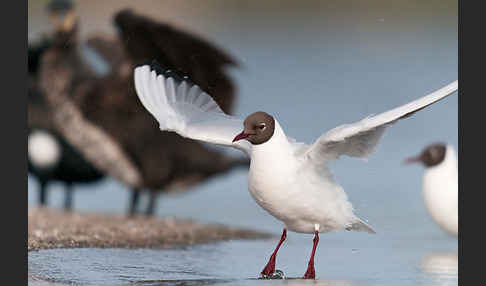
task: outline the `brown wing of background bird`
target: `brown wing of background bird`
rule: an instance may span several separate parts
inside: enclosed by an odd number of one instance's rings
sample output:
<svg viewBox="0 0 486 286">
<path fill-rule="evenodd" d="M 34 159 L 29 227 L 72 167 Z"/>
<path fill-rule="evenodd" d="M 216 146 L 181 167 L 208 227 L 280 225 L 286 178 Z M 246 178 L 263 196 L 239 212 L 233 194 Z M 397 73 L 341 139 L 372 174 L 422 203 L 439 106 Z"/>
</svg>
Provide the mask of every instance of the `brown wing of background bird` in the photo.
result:
<svg viewBox="0 0 486 286">
<path fill-rule="evenodd" d="M 132 64 L 129 74 L 113 73 L 100 80 L 77 91 L 74 99 L 86 118 L 101 127 L 112 137 L 116 139 L 140 169 L 140 173 L 143 178 L 143 187 L 152 188 L 160 188 L 168 183 L 172 177 L 180 177 L 195 172 L 209 175 L 220 172 L 229 167 L 230 163 L 222 153 L 207 148 L 200 143 L 189 139 L 185 139 L 175 133 L 159 131 L 157 123 L 145 110 L 136 96 L 133 79 L 133 68 L 139 63 L 147 62 L 155 59 L 160 60 L 168 67 L 186 75 L 197 85 L 207 85 L 209 91 L 210 83 L 216 82 L 210 94 L 217 101 L 222 104 L 227 112 L 232 109 L 235 95 L 233 82 L 224 69 L 225 64 L 236 66 L 236 61 L 225 53 L 200 38 L 135 14 L 127 10 L 123 10 L 114 17 L 121 33 L 121 41 L 93 37 L 87 42 L 103 55 L 119 48 L 120 42 L 124 44 L 126 60 L 113 60 Z M 219 96 L 217 99 L 214 92 Z"/>
<path fill-rule="evenodd" d="M 146 63 L 155 59 L 165 68 L 174 70 L 183 76 L 187 76 L 203 90 L 212 96 L 225 112 L 231 113 L 235 97 L 235 86 L 223 68 L 230 66 L 238 66 L 236 60 L 226 53 L 212 44 L 197 36 L 174 28 L 167 24 L 156 22 L 148 18 L 136 14 L 130 10 L 125 9 L 117 13 L 114 18 L 114 22 L 120 32 L 120 37 L 130 57 L 135 65 Z"/>
</svg>

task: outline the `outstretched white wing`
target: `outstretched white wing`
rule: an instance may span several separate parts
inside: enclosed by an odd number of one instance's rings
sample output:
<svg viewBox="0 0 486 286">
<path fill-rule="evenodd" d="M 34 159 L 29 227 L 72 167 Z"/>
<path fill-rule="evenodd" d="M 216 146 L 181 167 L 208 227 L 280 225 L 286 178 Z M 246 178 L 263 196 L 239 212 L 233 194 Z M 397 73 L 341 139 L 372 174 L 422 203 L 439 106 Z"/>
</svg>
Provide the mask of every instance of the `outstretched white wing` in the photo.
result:
<svg viewBox="0 0 486 286">
<path fill-rule="evenodd" d="M 185 79 L 178 79 L 177 75 L 173 74 L 169 71 L 161 71 L 160 67 L 145 65 L 135 68 L 134 72 L 135 86 L 137 94 L 144 107 L 154 116 L 159 123 L 161 130 L 166 130 L 175 132 L 184 137 L 216 144 L 234 147 L 244 152 L 250 157 L 251 147 L 249 142 L 243 140 L 233 143 L 232 141 L 243 129 L 243 120 L 226 114 L 221 109 L 213 99 L 196 85 Z"/>
<path fill-rule="evenodd" d="M 346 155 L 354 157 L 365 157 L 372 153 L 377 145 L 387 127 L 400 119 L 405 118 L 443 98 L 455 92 L 458 88 L 458 82 L 454 81 L 448 85 L 434 92 L 409 103 L 375 116 L 371 116 L 354 123 L 341 125 L 325 133 L 312 144 L 306 152 L 306 156 L 315 162 L 323 162 L 336 159 L 341 155 Z"/>
</svg>

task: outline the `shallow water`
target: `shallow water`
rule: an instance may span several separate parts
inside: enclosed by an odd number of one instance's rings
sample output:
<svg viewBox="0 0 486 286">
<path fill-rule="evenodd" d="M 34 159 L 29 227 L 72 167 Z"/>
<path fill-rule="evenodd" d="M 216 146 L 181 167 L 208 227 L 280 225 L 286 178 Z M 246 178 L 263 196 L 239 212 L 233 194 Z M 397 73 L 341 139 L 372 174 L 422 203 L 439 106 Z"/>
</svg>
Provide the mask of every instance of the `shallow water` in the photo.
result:
<svg viewBox="0 0 486 286">
<path fill-rule="evenodd" d="M 137 1 L 136 9 L 171 21 L 214 41 L 238 58 L 243 67 L 232 71 L 239 93 L 235 113 L 243 117 L 257 109 L 274 114 L 289 136 L 310 143 L 327 130 L 340 124 L 353 122 L 373 113 L 378 113 L 412 100 L 457 79 L 457 1 L 381 1 L 305 1 L 305 7 L 295 7 L 292 1 L 248 1 L 210 1 L 204 7 L 196 1 Z M 457 148 L 457 93 L 388 128 L 377 150 L 366 162 L 345 157 L 332 164 L 333 172 L 346 191 L 358 214 L 367 220 L 377 231 L 376 235 L 346 232 L 321 235 L 316 261 L 318 285 L 457 285 L 457 239 L 448 236 L 436 226 L 424 208 L 421 192 L 422 167 L 400 165 L 404 158 L 417 153 L 427 144 L 442 140 Z M 232 241 L 172 250 L 75 249 L 37 251 L 29 253 L 29 272 L 40 277 L 49 277 L 60 283 L 118 285 L 133 282 L 142 285 L 204 285 L 224 284 L 239 285 L 272 284 L 285 285 L 316 284 L 298 280 L 270 281 L 248 280 L 257 277 L 277 243 L 277 239 L 268 241 Z M 239 170 L 210 180 L 181 195 L 161 196 L 158 203 L 157 216 L 170 215 L 257 229 L 280 234 L 282 225 L 255 204 L 247 191 L 247 171 Z M 74 205 L 75 211 L 117 214 L 125 213 L 128 205 L 129 193 L 126 187 L 108 178 L 97 184 L 75 186 Z M 280 250 L 276 265 L 289 277 L 300 277 L 305 271 L 312 244 L 312 236 L 288 232 L 288 239 Z M 97 1 L 79 1 L 82 33 L 110 30 L 107 15 L 123 6 L 133 6 L 128 0 L 95 7 Z M 44 26 L 45 19 L 29 9 L 29 37 Z M 53 184 L 49 197 L 50 206 L 62 207 L 63 196 L 61 184 Z M 29 176 L 28 187 L 29 206 L 36 206 L 38 184 Z M 45 285 L 45 282 L 31 281 L 32 285 Z M 41 5 L 34 1 L 29 1 L 29 5 Z"/>
<path fill-rule="evenodd" d="M 256 280 L 274 246 L 275 241 L 234 241 L 194 246 L 180 249 L 164 250 L 136 249 L 68 249 L 46 250 L 29 253 L 29 272 L 40 277 L 48 278 L 53 282 L 89 285 L 120 285 L 132 283 L 139 285 L 218 285 L 222 284 L 239 285 L 302 285 L 310 282 L 301 280 L 269 281 Z M 356 245 L 352 246 L 340 240 L 322 236 L 316 259 L 316 272 L 319 282 L 311 285 L 457 285 L 457 253 L 446 251 L 454 243 L 437 243 L 424 248 L 411 247 L 404 241 L 396 243 L 403 244 L 399 249 L 378 243 Z M 281 249 L 277 259 L 277 268 L 283 271 L 286 277 L 294 278 L 301 277 L 305 271 L 311 246 L 311 237 L 300 239 L 290 232 L 290 238 Z"/>
<path fill-rule="evenodd" d="M 407 200 L 400 196 L 404 189 L 397 187 L 383 197 L 384 204 L 377 201 L 361 207 L 363 216 L 368 218 L 378 234 L 373 235 L 346 231 L 321 235 L 316 257 L 316 274 L 320 285 L 458 285 L 457 239 L 442 232 L 430 219 L 424 209 L 418 192 L 411 192 Z M 172 250 L 128 249 L 64 249 L 29 252 L 29 273 L 66 283 L 100 285 L 121 285 L 135 282 L 139 285 L 254 285 L 258 284 L 297 285 L 310 282 L 300 280 L 270 281 L 254 280 L 266 263 L 278 240 L 278 237 L 268 240 L 246 241 L 238 240 L 194 246 Z M 230 188 L 232 181 L 246 179 L 244 172 L 234 172 L 227 178 L 209 182 L 202 190 L 175 197 L 164 197 L 160 202 L 159 212 L 197 218 L 202 221 L 213 221 L 265 230 L 280 235 L 281 227 L 280 223 L 257 207 L 244 187 Z M 312 235 L 289 232 L 286 240 L 279 252 L 277 260 L 277 269 L 281 269 L 287 277 L 300 277 L 305 271 L 312 246 Z M 356 193 L 352 198 L 358 202 L 367 198 L 366 193 Z M 210 201 L 219 202 L 210 207 L 201 203 Z M 119 190 L 113 188 L 110 194 L 115 195 Z M 110 191 L 105 190 L 104 196 L 109 197 Z M 362 190 L 371 195 L 374 190 Z M 385 190 L 392 186 L 383 186 Z"/>
</svg>

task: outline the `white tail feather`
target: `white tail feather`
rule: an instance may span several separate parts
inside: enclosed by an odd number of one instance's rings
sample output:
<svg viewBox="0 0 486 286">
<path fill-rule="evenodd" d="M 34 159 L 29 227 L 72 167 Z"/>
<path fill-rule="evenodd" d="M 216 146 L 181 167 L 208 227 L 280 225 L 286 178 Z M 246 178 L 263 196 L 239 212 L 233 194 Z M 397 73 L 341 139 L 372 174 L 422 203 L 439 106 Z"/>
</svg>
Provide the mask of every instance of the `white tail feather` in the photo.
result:
<svg viewBox="0 0 486 286">
<path fill-rule="evenodd" d="M 372 227 L 363 221 L 359 219 L 358 220 L 358 221 L 353 223 L 352 225 L 346 228 L 346 230 L 350 231 L 351 230 L 365 232 L 372 234 L 376 234 L 376 233 Z"/>
</svg>

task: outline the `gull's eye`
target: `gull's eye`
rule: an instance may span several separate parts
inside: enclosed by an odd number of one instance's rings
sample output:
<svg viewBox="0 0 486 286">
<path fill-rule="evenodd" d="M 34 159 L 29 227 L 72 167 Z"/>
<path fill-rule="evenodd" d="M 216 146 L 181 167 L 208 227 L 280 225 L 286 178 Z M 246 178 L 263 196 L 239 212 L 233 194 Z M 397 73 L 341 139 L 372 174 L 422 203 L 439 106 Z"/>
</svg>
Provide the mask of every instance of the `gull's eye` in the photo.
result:
<svg viewBox="0 0 486 286">
<path fill-rule="evenodd" d="M 263 131 L 263 129 L 264 131 L 266 127 L 265 123 L 262 123 L 258 125 L 258 128 Z"/>
</svg>

